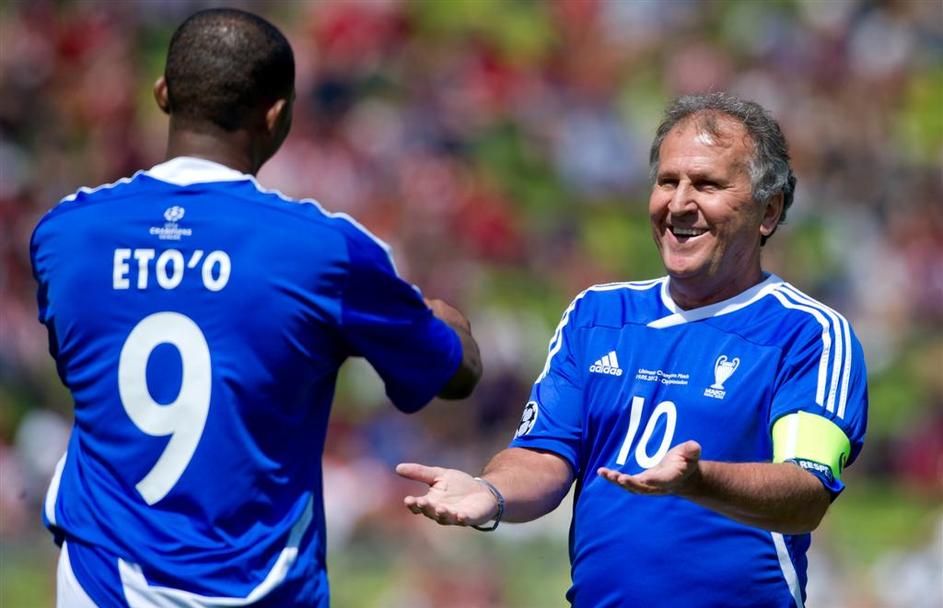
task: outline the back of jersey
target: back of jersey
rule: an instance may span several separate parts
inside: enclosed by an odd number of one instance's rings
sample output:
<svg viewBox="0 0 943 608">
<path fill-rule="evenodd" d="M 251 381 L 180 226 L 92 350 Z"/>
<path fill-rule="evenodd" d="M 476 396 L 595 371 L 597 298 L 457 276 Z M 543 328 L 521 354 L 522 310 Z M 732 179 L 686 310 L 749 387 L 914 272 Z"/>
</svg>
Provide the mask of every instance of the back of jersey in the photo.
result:
<svg viewBox="0 0 943 608">
<path fill-rule="evenodd" d="M 320 459 L 337 369 L 349 354 L 365 355 L 385 379 L 389 395 L 402 409 L 415 409 L 430 399 L 454 370 L 461 352 L 454 334 L 430 315 L 417 292 L 397 278 L 386 250 L 353 222 L 261 190 L 252 178 L 205 160 L 179 158 L 116 184 L 71 196 L 44 218 L 32 238 L 33 265 L 39 285 L 40 320 L 47 325 L 60 376 L 75 396 L 75 425 L 69 448 L 53 481 L 44 512 L 47 525 L 67 539 L 102 548 L 127 562 L 149 584 L 217 597 L 258 597 L 283 579 L 297 560 L 309 560 L 308 571 L 323 574 L 324 550 Z M 395 346 L 373 338 L 384 329 L 371 320 L 384 319 L 420 330 L 418 362 L 394 353 Z M 413 380 L 413 363 L 430 374 L 427 380 Z"/>
</svg>

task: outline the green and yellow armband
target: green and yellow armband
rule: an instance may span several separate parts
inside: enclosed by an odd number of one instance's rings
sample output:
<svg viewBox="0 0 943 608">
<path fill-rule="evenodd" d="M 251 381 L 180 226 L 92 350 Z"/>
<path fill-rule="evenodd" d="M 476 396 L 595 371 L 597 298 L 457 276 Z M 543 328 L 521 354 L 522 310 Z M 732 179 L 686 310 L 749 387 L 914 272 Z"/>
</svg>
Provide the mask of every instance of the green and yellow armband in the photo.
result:
<svg viewBox="0 0 943 608">
<path fill-rule="evenodd" d="M 834 493 L 840 492 L 843 486 L 839 478 L 850 455 L 851 447 L 850 441 L 844 431 L 833 422 L 824 417 L 803 411 L 799 411 L 779 418 L 774 424 L 772 429 L 773 463 L 793 462 L 811 472 L 821 479 L 828 489 Z"/>
</svg>

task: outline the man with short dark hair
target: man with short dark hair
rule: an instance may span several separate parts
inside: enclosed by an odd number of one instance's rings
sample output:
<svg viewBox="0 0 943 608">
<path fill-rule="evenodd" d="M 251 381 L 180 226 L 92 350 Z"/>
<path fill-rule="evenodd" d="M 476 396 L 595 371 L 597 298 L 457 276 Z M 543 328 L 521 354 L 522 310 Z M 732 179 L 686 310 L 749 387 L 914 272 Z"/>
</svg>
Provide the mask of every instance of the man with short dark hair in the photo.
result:
<svg viewBox="0 0 943 608">
<path fill-rule="evenodd" d="M 32 264 L 38 284 L 39 318 L 49 329 L 50 347 L 62 379 L 75 398 L 75 423 L 68 449 L 58 466 L 45 503 L 44 521 L 62 546 L 58 575 L 58 607 L 121 606 L 139 607 L 328 606 L 321 458 L 337 370 L 348 356 L 363 356 L 383 378 L 390 401 L 407 413 L 420 409 L 435 396 L 457 400 L 470 394 L 482 372 L 478 350 L 464 315 L 439 300 L 424 301 L 418 290 L 398 277 L 387 247 L 347 215 L 327 213 L 313 200 L 297 201 L 261 187 L 253 177 L 288 135 L 294 91 L 294 59 L 286 38 L 266 20 L 240 10 L 216 9 L 194 14 L 173 34 L 165 74 L 154 86 L 156 102 L 170 117 L 167 161 L 119 182 L 69 195 L 40 221 L 31 241 Z"/>
<path fill-rule="evenodd" d="M 500 521 L 527 522 L 553 510 L 576 480 L 570 544 L 573 583 L 566 597 L 574 606 L 592 608 L 633 606 L 754 608 L 804 606 L 809 537 L 843 486 L 839 474 L 860 454 L 866 423 L 866 374 L 860 346 L 844 317 L 761 268 L 760 251 L 791 205 L 795 183 L 784 138 L 778 125 L 759 105 L 722 94 L 684 97 L 669 107 L 651 149 L 652 189 L 649 208 L 654 239 L 669 276 L 655 280 L 594 286 L 581 293 L 564 313 L 510 448 L 495 455 L 478 479 L 456 470 L 413 464 L 399 464 L 398 473 L 431 486 L 424 496 L 405 498 L 407 508 L 444 524 L 495 528 Z"/>
</svg>

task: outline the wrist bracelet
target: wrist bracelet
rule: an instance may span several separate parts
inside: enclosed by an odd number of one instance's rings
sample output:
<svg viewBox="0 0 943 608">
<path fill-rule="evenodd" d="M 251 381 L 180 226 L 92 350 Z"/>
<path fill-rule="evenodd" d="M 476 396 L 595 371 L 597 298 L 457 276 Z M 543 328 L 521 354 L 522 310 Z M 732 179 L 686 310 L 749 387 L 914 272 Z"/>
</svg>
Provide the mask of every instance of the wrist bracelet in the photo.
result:
<svg viewBox="0 0 943 608">
<path fill-rule="evenodd" d="M 495 485 L 488 481 L 479 477 L 475 477 L 474 480 L 486 486 L 497 501 L 497 511 L 493 519 L 494 519 L 493 524 L 489 526 L 472 525 L 471 527 L 477 530 L 487 532 L 493 531 L 498 527 L 503 515 L 505 507 L 505 500 L 501 492 L 497 489 Z"/>
</svg>

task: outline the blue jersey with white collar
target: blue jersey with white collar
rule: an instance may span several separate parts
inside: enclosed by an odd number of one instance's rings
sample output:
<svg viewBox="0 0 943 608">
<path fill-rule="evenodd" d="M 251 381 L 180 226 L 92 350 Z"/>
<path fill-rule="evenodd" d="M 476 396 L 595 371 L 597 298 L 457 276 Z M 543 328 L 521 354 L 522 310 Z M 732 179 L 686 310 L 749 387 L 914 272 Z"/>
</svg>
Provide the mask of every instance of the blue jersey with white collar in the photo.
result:
<svg viewBox="0 0 943 608">
<path fill-rule="evenodd" d="M 700 442 L 705 460 L 736 462 L 771 462 L 773 451 L 771 430 L 778 419 L 797 412 L 826 419 L 850 442 L 848 465 L 857 457 L 863 443 L 867 405 L 865 369 L 860 345 L 845 318 L 771 274 L 763 282 L 729 300 L 694 310 L 679 310 L 668 294 L 668 279 L 594 286 L 580 294 L 566 311 L 551 342 L 547 363 L 535 384 L 512 446 L 552 451 L 570 462 L 577 478 L 570 546 L 573 582 L 567 598 L 577 607 L 661 606 L 785 607 L 804 606 L 809 535 L 784 535 L 746 526 L 682 498 L 634 495 L 597 476 L 596 470 L 603 466 L 635 474 L 658 463 L 670 447 L 691 439 Z M 822 479 L 836 495 L 843 488 L 839 479 Z"/>
<path fill-rule="evenodd" d="M 295 201 L 261 188 L 254 178 L 202 159 L 177 158 L 117 183 L 68 196 L 40 221 L 30 245 L 42 322 L 48 327 L 50 347 L 61 377 L 75 399 L 75 423 L 68 449 L 56 472 L 45 504 L 44 521 L 68 545 L 72 571 L 98 606 L 150 606 L 327 605 L 321 456 L 338 367 L 350 356 L 364 356 L 384 380 L 389 398 L 402 411 L 416 411 L 438 393 L 458 367 L 462 350 L 457 334 L 432 315 L 416 289 L 398 277 L 386 246 L 349 217 L 327 213 L 313 201 Z"/>
</svg>

